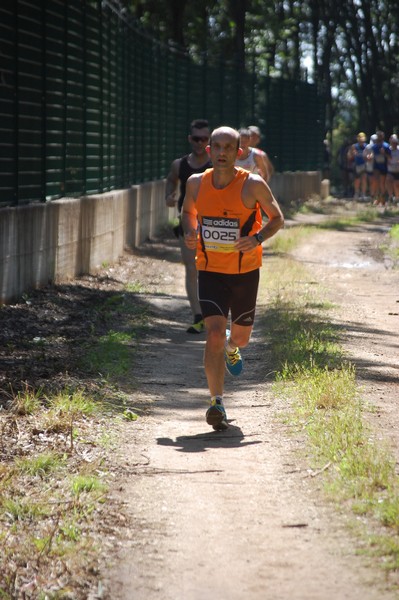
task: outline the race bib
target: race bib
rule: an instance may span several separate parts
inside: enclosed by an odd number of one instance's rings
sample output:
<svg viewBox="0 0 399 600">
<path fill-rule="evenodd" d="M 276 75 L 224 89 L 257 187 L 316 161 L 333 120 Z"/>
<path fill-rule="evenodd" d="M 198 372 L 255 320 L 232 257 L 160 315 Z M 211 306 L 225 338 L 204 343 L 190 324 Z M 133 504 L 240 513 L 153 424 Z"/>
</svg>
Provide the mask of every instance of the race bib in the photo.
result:
<svg viewBox="0 0 399 600">
<path fill-rule="evenodd" d="M 201 234 L 206 251 L 223 252 L 235 252 L 234 242 L 239 239 L 240 235 L 239 219 L 224 218 L 216 217 L 203 217 L 202 222 Z"/>
</svg>

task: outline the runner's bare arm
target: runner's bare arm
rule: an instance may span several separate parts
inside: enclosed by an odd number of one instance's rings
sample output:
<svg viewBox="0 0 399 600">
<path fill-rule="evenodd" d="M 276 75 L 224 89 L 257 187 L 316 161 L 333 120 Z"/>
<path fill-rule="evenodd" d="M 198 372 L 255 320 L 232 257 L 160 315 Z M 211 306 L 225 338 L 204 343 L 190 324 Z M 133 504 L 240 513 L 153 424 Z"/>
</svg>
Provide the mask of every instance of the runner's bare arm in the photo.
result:
<svg viewBox="0 0 399 600">
<path fill-rule="evenodd" d="M 263 157 L 265 162 L 267 166 L 268 176 L 266 180 L 268 182 L 269 182 L 275 170 L 273 164 L 270 159 L 267 153 L 263 153 Z"/>
<path fill-rule="evenodd" d="M 374 160 L 374 151 L 371 149 L 366 155 L 366 160 L 369 162 L 373 162 Z"/>
<path fill-rule="evenodd" d="M 267 163 L 266 162 L 263 155 L 259 151 L 254 154 L 255 165 L 256 164 L 258 171 L 258 173 L 262 176 L 265 181 L 268 181 L 270 177 Z"/>
<path fill-rule="evenodd" d="M 182 208 L 182 225 L 184 233 L 185 242 L 188 248 L 192 249 L 196 248 L 198 232 L 197 234 L 198 224 L 196 205 L 196 200 L 201 179 L 202 174 L 194 174 L 187 180 L 186 187 L 186 192 Z"/>
<path fill-rule="evenodd" d="M 264 151 L 257 148 L 254 148 L 255 153 L 254 158 L 259 173 L 265 180 L 267 182 L 269 181 L 274 172 L 274 168 L 268 156 Z"/>
<path fill-rule="evenodd" d="M 177 200 L 177 195 L 176 193 L 178 185 L 179 178 L 178 177 L 179 173 L 180 157 L 172 162 L 171 167 L 169 173 L 167 177 L 165 191 L 165 199 L 167 207 L 175 207 Z"/>
<path fill-rule="evenodd" d="M 284 217 L 278 203 L 268 185 L 259 175 L 250 174 L 244 186 L 242 194 L 243 203 L 249 208 L 254 208 L 258 202 L 269 220 L 259 231 L 265 241 L 274 235 L 280 229 L 284 226 Z M 253 235 L 252 235 L 241 237 L 235 244 L 236 249 L 244 252 L 252 250 L 259 243 Z"/>
</svg>

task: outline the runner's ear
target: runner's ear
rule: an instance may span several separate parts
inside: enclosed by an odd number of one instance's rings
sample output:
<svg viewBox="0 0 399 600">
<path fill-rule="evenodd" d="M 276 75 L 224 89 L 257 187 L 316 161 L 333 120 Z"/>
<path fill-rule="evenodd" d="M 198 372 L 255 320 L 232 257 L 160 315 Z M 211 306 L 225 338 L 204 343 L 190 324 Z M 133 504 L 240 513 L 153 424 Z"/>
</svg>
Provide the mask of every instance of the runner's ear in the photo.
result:
<svg viewBox="0 0 399 600">
<path fill-rule="evenodd" d="M 205 149 L 206 149 L 206 151 L 208 154 L 209 156 L 211 148 L 210 145 L 207 145 Z"/>
<path fill-rule="evenodd" d="M 243 149 L 240 147 L 239 146 L 237 153 L 237 157 L 240 157 L 243 153 Z"/>
</svg>

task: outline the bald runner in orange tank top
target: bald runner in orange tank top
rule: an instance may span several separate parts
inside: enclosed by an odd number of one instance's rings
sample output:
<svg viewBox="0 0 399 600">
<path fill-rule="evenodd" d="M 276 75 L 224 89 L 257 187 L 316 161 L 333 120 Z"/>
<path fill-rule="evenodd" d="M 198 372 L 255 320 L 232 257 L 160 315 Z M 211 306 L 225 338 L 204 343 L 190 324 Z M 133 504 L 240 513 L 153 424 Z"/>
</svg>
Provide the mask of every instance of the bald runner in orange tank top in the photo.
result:
<svg viewBox="0 0 399 600">
<path fill-rule="evenodd" d="M 260 267 L 262 263 L 262 248 L 259 244 L 249 252 L 243 253 L 235 248 L 235 243 L 241 237 L 251 235 L 258 232 L 262 227 L 262 218 L 259 205 L 254 208 L 247 208 L 242 202 L 242 189 L 249 175 L 248 171 L 236 167 L 234 179 L 223 189 L 216 189 L 212 182 L 213 169 L 208 169 L 202 177 L 198 192 L 196 203 L 199 225 L 199 233 L 197 245 L 197 269 L 202 270 L 230 274 L 246 273 Z"/>
<path fill-rule="evenodd" d="M 204 366 L 211 398 L 209 407 L 206 413 L 206 422 L 216 430 L 228 428 L 228 423 L 223 399 L 225 370 L 235 377 L 242 372 L 243 362 L 240 349 L 248 344 L 254 323 L 259 274 L 262 258 L 262 242 L 272 236 L 283 226 L 284 220 L 281 210 L 269 187 L 262 177 L 235 166 L 236 159 L 243 154 L 239 144 L 239 132 L 225 125 L 213 131 L 208 149 L 213 167 L 202 174 L 188 178 L 182 214 L 182 222 L 187 248 L 196 249 L 196 264 L 198 271 L 198 291 L 206 332 Z M 260 209 L 266 214 L 268 221 L 263 224 Z M 225 330 L 230 315 L 231 329 Z"/>
</svg>

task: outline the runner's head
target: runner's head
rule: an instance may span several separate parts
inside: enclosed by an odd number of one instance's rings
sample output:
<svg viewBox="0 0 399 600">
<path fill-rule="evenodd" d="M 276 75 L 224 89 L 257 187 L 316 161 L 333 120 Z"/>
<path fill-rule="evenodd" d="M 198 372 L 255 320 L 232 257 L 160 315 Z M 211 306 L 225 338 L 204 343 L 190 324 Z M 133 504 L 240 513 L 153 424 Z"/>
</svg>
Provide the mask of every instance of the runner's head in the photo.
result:
<svg viewBox="0 0 399 600">
<path fill-rule="evenodd" d="M 250 146 L 251 134 L 250 130 L 247 128 L 241 128 L 240 130 L 239 128 L 240 140 L 240 146 L 243 150 L 244 152 L 247 151 Z"/>
<path fill-rule="evenodd" d="M 259 127 L 252 125 L 247 127 L 250 132 L 250 145 L 254 147 L 258 147 L 256 146 L 260 143 L 261 137 L 261 132 L 259 128 Z"/>
<path fill-rule="evenodd" d="M 384 141 L 385 137 L 385 135 L 383 131 L 379 130 L 376 131 L 377 139 L 377 143 L 382 143 Z"/>
<path fill-rule="evenodd" d="M 215 129 L 212 133 L 210 139 L 210 146 L 212 146 L 213 141 L 217 138 L 222 136 L 229 137 L 235 140 L 236 149 L 239 149 L 240 145 L 240 135 L 238 131 L 228 126 L 222 126 Z"/>
<path fill-rule="evenodd" d="M 205 153 L 207 144 L 209 143 L 210 132 L 209 125 L 208 121 L 204 119 L 197 119 L 192 121 L 190 127 L 190 133 L 188 139 L 191 145 L 193 153 L 199 155 Z"/>
<path fill-rule="evenodd" d="M 228 126 L 222 126 L 212 131 L 210 142 L 208 149 L 214 167 L 220 166 L 221 168 L 234 167 L 235 159 L 242 154 L 242 150 L 240 147 L 240 135 L 238 131 Z"/>
</svg>

